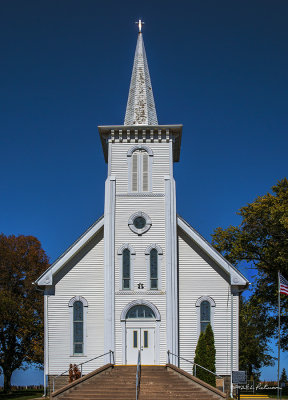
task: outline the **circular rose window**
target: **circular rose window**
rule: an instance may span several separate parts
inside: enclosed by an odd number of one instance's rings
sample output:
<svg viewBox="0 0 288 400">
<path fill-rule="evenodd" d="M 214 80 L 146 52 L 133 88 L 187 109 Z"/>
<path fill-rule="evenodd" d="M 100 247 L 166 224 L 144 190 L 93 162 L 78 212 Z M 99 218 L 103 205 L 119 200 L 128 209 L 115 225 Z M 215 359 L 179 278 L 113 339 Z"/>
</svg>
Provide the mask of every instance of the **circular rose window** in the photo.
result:
<svg viewBox="0 0 288 400">
<path fill-rule="evenodd" d="M 143 212 L 139 211 L 138 212 L 134 214 L 129 218 L 128 225 L 129 227 L 132 231 L 140 236 L 141 235 L 149 230 L 152 224 L 152 222 L 149 216 Z"/>
</svg>

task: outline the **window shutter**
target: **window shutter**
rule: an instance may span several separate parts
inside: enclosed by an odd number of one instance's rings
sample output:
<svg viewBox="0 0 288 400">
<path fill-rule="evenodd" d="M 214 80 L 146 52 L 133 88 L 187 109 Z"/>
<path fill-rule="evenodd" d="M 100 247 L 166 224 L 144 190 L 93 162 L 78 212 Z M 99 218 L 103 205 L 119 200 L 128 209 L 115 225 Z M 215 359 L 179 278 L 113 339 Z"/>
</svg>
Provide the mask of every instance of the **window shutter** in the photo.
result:
<svg viewBox="0 0 288 400">
<path fill-rule="evenodd" d="M 149 157 L 147 153 L 146 152 L 142 154 L 143 160 L 143 189 L 142 187 L 143 192 L 148 192 L 149 188 L 148 187 L 148 157 Z"/>
<path fill-rule="evenodd" d="M 138 173 L 137 169 L 138 155 L 136 152 L 134 152 L 132 158 L 132 192 L 137 192 L 138 190 Z"/>
</svg>

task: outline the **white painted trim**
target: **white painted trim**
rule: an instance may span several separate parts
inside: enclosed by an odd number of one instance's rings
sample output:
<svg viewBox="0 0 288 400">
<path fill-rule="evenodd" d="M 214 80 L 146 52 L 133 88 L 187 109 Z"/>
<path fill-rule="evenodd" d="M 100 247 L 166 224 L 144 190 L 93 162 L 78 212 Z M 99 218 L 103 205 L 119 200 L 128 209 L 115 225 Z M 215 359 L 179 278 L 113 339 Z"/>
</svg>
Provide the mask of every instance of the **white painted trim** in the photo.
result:
<svg viewBox="0 0 288 400">
<path fill-rule="evenodd" d="M 233 295 L 233 302 L 237 301 L 236 314 L 235 312 L 233 313 L 234 319 L 233 325 L 234 329 L 234 336 L 236 336 L 236 349 L 234 345 L 234 353 L 236 357 L 236 360 L 235 359 L 234 362 L 235 365 L 235 361 L 236 361 L 236 365 L 235 370 L 239 370 L 239 297 L 240 295 L 238 291 L 232 291 Z"/>
<path fill-rule="evenodd" d="M 105 207 L 104 218 L 105 222 L 104 227 L 104 313 L 105 317 L 104 324 L 104 352 L 115 351 L 115 301 L 114 297 L 115 291 L 115 260 L 114 256 L 115 238 L 115 203 L 116 181 L 115 177 L 111 176 L 106 179 L 105 188 Z M 104 362 L 109 363 L 109 355 L 107 355 Z"/>
<path fill-rule="evenodd" d="M 201 303 L 204 301 L 208 301 L 210 304 L 210 322 L 213 332 L 214 330 L 214 319 L 216 303 L 215 302 L 210 296 L 205 295 L 198 298 L 195 305 L 196 309 L 197 317 L 197 339 L 198 341 L 201 331 L 201 312 L 200 314 L 201 307 Z"/>
<path fill-rule="evenodd" d="M 231 365 L 230 375 L 231 379 L 230 388 L 230 397 L 233 397 L 233 385 L 232 380 L 233 362 L 233 350 L 234 352 L 233 345 L 233 321 L 233 316 L 234 312 L 233 307 L 233 297 L 232 286 L 231 289 L 230 295 L 231 309 L 231 334 L 230 332 L 231 339 L 230 337 L 231 343 L 231 350 L 230 348 L 231 353 L 231 357 L 230 361 Z"/>
<path fill-rule="evenodd" d="M 171 316 L 172 310 L 172 297 L 171 268 L 172 270 L 171 261 L 171 225 L 170 221 L 171 203 L 170 177 L 171 176 L 165 176 L 165 218 L 166 230 L 165 234 L 166 238 L 166 342 L 167 350 L 172 352 L 172 314 Z"/>
<path fill-rule="evenodd" d="M 230 285 L 241 285 L 247 286 L 250 282 L 231 264 L 215 249 L 214 249 L 212 245 L 205 240 L 202 236 L 186 223 L 183 219 L 178 216 L 177 219 L 178 226 L 207 254 L 227 273 L 230 278 Z"/>
<path fill-rule="evenodd" d="M 85 357 L 87 353 L 87 317 L 88 303 L 86 299 L 84 297 L 80 296 L 76 296 L 72 298 L 71 298 L 68 304 L 70 317 L 70 355 L 71 357 L 76 356 L 83 356 Z M 82 302 L 83 306 L 83 353 L 79 354 L 74 354 L 74 333 L 73 329 L 74 327 L 74 323 L 73 306 L 76 301 L 78 301 Z"/>
<path fill-rule="evenodd" d="M 152 182 L 153 177 L 152 173 L 153 157 L 154 155 L 152 149 L 148 146 L 140 144 L 139 145 L 135 145 L 130 147 L 127 153 L 128 176 L 128 193 L 136 194 L 137 193 L 151 193 L 153 189 L 153 180 Z M 138 179 L 137 177 L 138 187 L 138 191 L 136 192 L 132 192 L 132 157 L 133 153 L 137 150 L 145 150 L 148 154 L 149 158 L 148 163 L 148 192 L 143 192 L 140 190 L 143 185 L 142 164 L 142 157 L 138 157 L 137 164 L 137 171 Z"/>
<path fill-rule="evenodd" d="M 117 253 L 118 255 L 118 260 L 120 269 L 119 274 L 119 289 L 126 292 L 127 291 L 129 292 L 134 290 L 134 266 L 136 254 L 135 251 L 131 245 L 127 243 L 125 243 L 119 248 Z M 123 286 L 123 253 L 124 249 L 129 249 L 130 251 L 130 289 L 124 289 Z"/>
<path fill-rule="evenodd" d="M 125 321 L 126 319 L 127 312 L 133 307 L 137 305 L 145 305 L 152 309 L 155 315 L 155 319 L 156 321 L 160 321 L 161 320 L 161 316 L 159 311 L 157 307 L 152 303 L 146 300 L 142 299 L 137 299 L 127 304 L 123 309 L 121 313 L 120 319 L 121 321 Z"/>
<path fill-rule="evenodd" d="M 168 350 L 177 355 L 179 351 L 178 334 L 178 266 L 177 243 L 177 233 L 176 210 L 176 201 L 175 184 L 174 179 L 169 176 L 164 176 L 165 182 L 165 210 L 166 232 L 166 300 L 167 304 L 166 308 L 167 328 L 166 326 L 167 349 Z M 179 361 L 177 357 L 173 355 L 172 359 L 172 363 L 179 366 Z"/>
<path fill-rule="evenodd" d="M 195 306 L 198 307 L 200 307 L 202 302 L 204 301 L 208 301 L 209 302 L 211 307 L 215 307 L 216 305 L 215 301 L 209 296 L 201 296 L 201 297 L 197 299 Z"/>
<path fill-rule="evenodd" d="M 158 244 L 154 243 L 152 244 L 151 244 L 147 247 L 145 251 L 145 255 L 149 255 L 151 250 L 155 248 L 158 252 L 158 255 L 163 255 L 163 251 L 161 247 Z"/>
<path fill-rule="evenodd" d="M 154 292 L 161 291 L 162 287 L 162 278 L 161 280 L 162 274 L 162 267 L 163 255 L 163 251 L 160 246 L 155 243 L 150 245 L 146 248 L 145 252 L 146 266 L 146 290 L 149 291 Z M 151 283 L 150 278 L 150 252 L 152 249 L 156 249 L 158 253 L 158 272 L 157 270 L 158 276 L 158 285 L 157 289 L 151 289 L 150 284 Z"/>
<path fill-rule="evenodd" d="M 111 141 L 109 141 L 108 146 L 108 163 L 107 176 L 108 178 L 111 174 L 112 162 L 112 145 Z"/>
<path fill-rule="evenodd" d="M 143 299 L 139 299 L 131 302 L 124 307 L 121 314 L 120 321 L 121 319 L 122 342 L 122 363 L 125 364 L 127 363 L 127 354 L 126 356 L 127 341 L 126 332 L 127 334 L 126 325 L 126 321 L 132 322 L 132 320 L 126 320 L 126 316 L 129 309 L 136 305 L 145 305 L 152 309 L 156 317 L 154 321 L 145 320 L 141 321 L 140 319 L 133 321 L 137 323 L 142 322 L 147 325 L 147 321 L 151 324 L 151 322 L 155 322 L 155 363 L 157 366 L 160 362 L 160 333 L 161 317 L 160 313 L 158 309 L 154 304 Z"/>
<path fill-rule="evenodd" d="M 128 221 L 128 225 L 131 231 L 135 233 L 139 236 L 140 236 L 145 233 L 150 229 L 152 225 L 152 221 L 150 217 L 145 213 L 141 211 L 138 211 L 130 216 Z M 137 229 L 134 225 L 134 220 L 138 217 L 143 217 L 146 221 L 146 225 L 141 229 Z"/>
<path fill-rule="evenodd" d="M 137 145 L 132 146 L 128 149 L 127 156 L 128 157 L 132 157 L 133 152 L 135 152 L 137 150 L 145 150 L 151 158 L 154 155 L 152 150 L 149 146 L 141 144 L 139 144 Z"/>
<path fill-rule="evenodd" d="M 179 332 L 178 323 L 179 319 L 178 296 L 178 247 L 177 224 L 176 197 L 176 184 L 174 179 L 171 175 L 171 188 L 172 194 L 171 198 L 172 202 L 171 207 L 171 218 L 172 248 L 172 291 L 173 329 L 173 351 L 177 356 L 179 353 L 179 337 L 178 339 Z M 179 359 L 175 357 L 174 360 L 175 365 L 179 366 Z"/>
<path fill-rule="evenodd" d="M 74 256 L 78 253 L 95 234 L 103 227 L 104 223 L 104 218 L 102 217 L 91 227 L 65 252 L 34 282 L 38 285 L 42 286 L 53 285 L 53 278 L 56 273 Z"/>
<path fill-rule="evenodd" d="M 71 298 L 68 304 L 69 307 L 73 307 L 74 303 L 77 301 L 81 301 L 83 303 L 83 307 L 88 307 L 88 303 L 86 299 L 84 297 L 80 296 L 76 296 L 72 298 Z"/>
<path fill-rule="evenodd" d="M 49 340 L 48 333 L 48 295 L 44 293 L 44 393 L 46 396 L 47 392 L 47 381 L 49 373 L 49 355 L 48 338 Z"/>
<path fill-rule="evenodd" d="M 127 248 L 127 249 L 131 250 L 130 251 L 131 256 L 132 254 L 135 255 L 136 253 L 134 249 L 129 243 L 126 243 L 119 247 L 117 254 L 119 255 L 122 255 L 123 254 L 123 250 Z"/>
</svg>

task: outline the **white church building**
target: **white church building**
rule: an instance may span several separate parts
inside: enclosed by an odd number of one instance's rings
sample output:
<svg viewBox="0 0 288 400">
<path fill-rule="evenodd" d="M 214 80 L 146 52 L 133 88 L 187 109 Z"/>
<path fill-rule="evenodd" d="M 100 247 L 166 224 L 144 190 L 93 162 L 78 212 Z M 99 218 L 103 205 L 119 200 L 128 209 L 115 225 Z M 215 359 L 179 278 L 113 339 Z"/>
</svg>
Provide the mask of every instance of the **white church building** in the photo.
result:
<svg viewBox="0 0 288 400">
<path fill-rule="evenodd" d="M 179 162 L 181 146 L 182 125 L 159 125 L 158 122 L 140 23 L 124 125 L 98 126 L 108 172 L 105 187 L 105 199 L 104 214 L 37 279 L 36 283 L 44 292 L 45 340 L 45 358 L 44 367 L 45 381 L 67 370 L 70 364 L 79 364 L 108 352 L 107 355 L 83 364 L 83 374 L 87 373 L 110 361 L 112 350 L 117 365 L 137 363 L 138 350 L 141 350 L 142 364 L 166 365 L 167 361 L 167 351 L 171 352 L 170 362 L 191 373 L 191 364 L 177 356 L 193 361 L 199 335 L 210 322 L 214 332 L 216 351 L 216 373 L 229 378 L 232 370 L 238 370 L 239 316 L 239 295 L 248 285 L 247 279 L 219 253 L 187 222 L 176 212 L 176 195 L 173 167 L 174 162 Z"/>
</svg>

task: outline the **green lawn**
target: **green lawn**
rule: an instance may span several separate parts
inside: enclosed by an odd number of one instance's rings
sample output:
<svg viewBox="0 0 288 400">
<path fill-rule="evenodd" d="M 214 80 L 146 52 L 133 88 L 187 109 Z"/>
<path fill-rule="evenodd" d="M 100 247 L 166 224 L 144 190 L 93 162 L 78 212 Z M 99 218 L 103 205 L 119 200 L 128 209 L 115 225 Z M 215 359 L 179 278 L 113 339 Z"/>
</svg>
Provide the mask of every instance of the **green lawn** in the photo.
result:
<svg viewBox="0 0 288 400">
<path fill-rule="evenodd" d="M 5 394 L 1 392 L 0 393 L 0 400 L 4 400 L 8 399 L 12 400 L 14 399 L 21 400 L 25 400 L 38 398 L 42 398 L 43 394 L 43 391 L 29 390 L 23 390 L 21 391 L 13 391 L 13 392 L 9 394 Z"/>
</svg>

